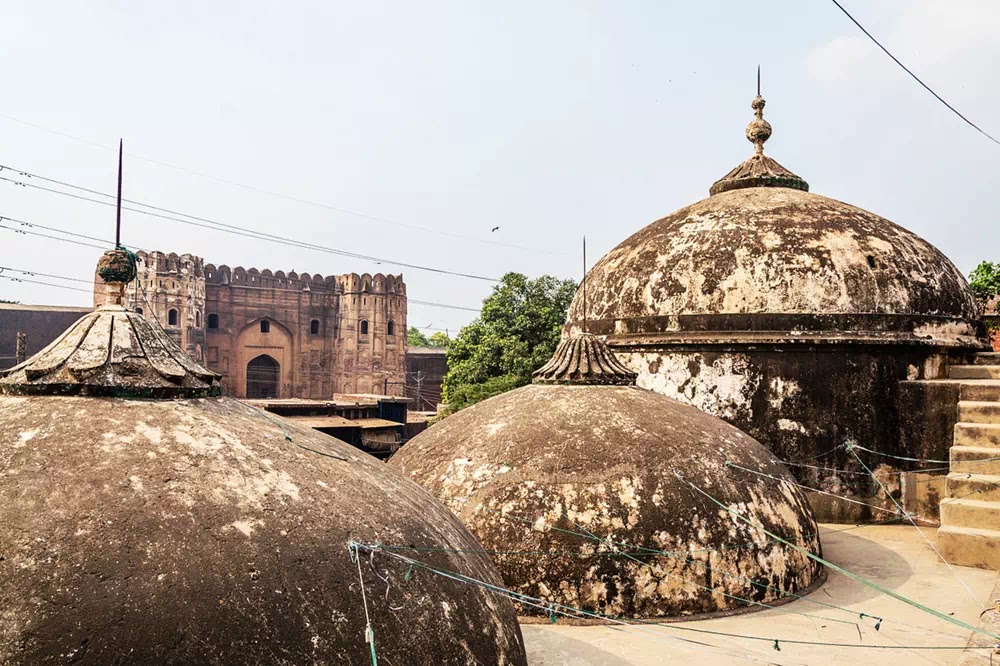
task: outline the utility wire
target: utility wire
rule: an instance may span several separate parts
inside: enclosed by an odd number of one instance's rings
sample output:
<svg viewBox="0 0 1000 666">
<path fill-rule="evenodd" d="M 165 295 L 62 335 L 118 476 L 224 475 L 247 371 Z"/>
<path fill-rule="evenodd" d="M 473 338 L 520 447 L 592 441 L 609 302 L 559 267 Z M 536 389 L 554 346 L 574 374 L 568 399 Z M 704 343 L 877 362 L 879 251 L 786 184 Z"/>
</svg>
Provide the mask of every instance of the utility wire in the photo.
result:
<svg viewBox="0 0 1000 666">
<path fill-rule="evenodd" d="M 427 233 L 502 247 L 535 252 L 551 255 L 560 255 L 566 253 L 543 250 L 538 248 L 474 237 L 396 221 L 382 217 L 374 216 L 257 187 L 248 185 L 195 170 L 142 156 L 126 151 L 126 154 L 146 162 L 211 180 L 242 189 L 296 203 L 369 220 Z M 88 140 L 63 132 L 52 129 L 5 114 L 0 114 L 0 117 L 20 124 L 99 148 L 112 149 L 111 146 Z"/>
<path fill-rule="evenodd" d="M 90 290 L 59 284 L 40 281 L 24 278 L 13 277 L 13 276 L 0 275 L 0 279 L 4 279 L 15 282 L 31 283 L 45 286 L 56 287 L 86 293 L 92 293 L 92 290 Z"/>
<path fill-rule="evenodd" d="M 83 289 L 60 284 L 39 281 L 26 278 L 7 276 L 0 274 L 0 278 L 16 282 L 25 282 L 89 293 L 93 292 L 89 289 Z M 366 320 L 369 324 L 370 330 L 387 335 L 387 322 L 377 322 L 367 319 L 337 316 L 337 320 L 343 322 L 354 324 L 358 324 Z M 8 267 L 0 266 L 0 273 L 4 270 L 10 270 L 24 275 L 41 276 L 57 279 L 66 280 L 91 284 L 89 280 L 23 270 Z M 445 332 L 449 329 L 428 326 L 407 326 L 423 330 L 431 330 Z M 144 295 L 143 299 L 148 307 L 154 307 Z M 260 287 L 244 287 L 252 289 L 267 289 Z M 140 287 L 145 295 L 146 291 L 145 287 Z M 67 242 L 76 242 L 67 239 Z M 398 335 L 406 334 L 403 332 Z M 1 225 L 0 228 L 6 228 Z"/>
<path fill-rule="evenodd" d="M 473 274 L 454 271 L 367 255 L 302 241 L 280 237 L 275 235 L 214 221 L 202 222 L 203 218 L 195 218 L 187 219 L 123 205 L 122 209 L 162 219 L 257 240 L 265 240 L 288 246 L 315 250 L 336 255 L 430 272 L 491 282 L 499 282 L 499 279 Z M 116 207 L 115 201 L 104 201 L 48 187 L 0 176 L 0 180 L 16 185 L 111 207 Z M 113 195 L 97 193 L 102 196 L 114 199 Z M 19 172 L 30 178 L 35 176 L 26 172 Z"/>
<path fill-rule="evenodd" d="M 0 229 L 10 230 L 22 234 L 28 234 L 94 248 L 103 249 L 107 247 L 52 236 L 22 229 L 14 228 L 1 223 L 6 220 L 27 227 L 36 227 L 67 234 L 78 237 L 111 244 L 111 242 L 99 238 L 77 234 L 59 229 L 4 216 L 0 216 Z M 437 302 L 424 301 L 413 299 L 407 299 L 408 303 L 427 306 L 480 313 L 480 309 Z M 234 285 L 240 288 L 251 289 L 269 289 L 266 287 L 260 287 L 248 285 Z M 78 280 L 77 278 L 71 278 L 61 277 L 61 279 Z M 448 329 L 437 329 L 443 331 Z M 428 326 L 423 328 L 433 328 Z"/>
<path fill-rule="evenodd" d="M 866 29 L 836 0 L 831 0 L 848 18 L 853 23 L 876 45 L 901 68 L 911 77 L 946 107 L 970 126 L 994 143 L 1000 145 L 1000 141 L 995 138 L 975 124 L 939 95 L 908 68 L 884 46 Z"/>
<path fill-rule="evenodd" d="M 8 270 L 26 275 L 52 278 L 83 283 L 92 284 L 93 280 L 88 280 L 38 272 L 34 271 L 28 271 L 5 266 L 0 266 L 0 272 Z"/>
</svg>

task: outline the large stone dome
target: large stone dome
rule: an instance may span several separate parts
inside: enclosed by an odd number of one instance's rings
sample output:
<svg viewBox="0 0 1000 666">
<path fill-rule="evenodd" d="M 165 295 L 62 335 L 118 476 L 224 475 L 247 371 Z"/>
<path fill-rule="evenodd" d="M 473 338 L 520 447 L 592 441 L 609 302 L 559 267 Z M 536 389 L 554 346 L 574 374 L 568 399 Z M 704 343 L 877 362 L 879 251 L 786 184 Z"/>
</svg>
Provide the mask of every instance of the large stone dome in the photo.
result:
<svg viewBox="0 0 1000 666">
<path fill-rule="evenodd" d="M 921 238 L 884 218 L 848 204 L 789 187 L 748 187 L 721 192 L 660 219 L 631 236 L 604 256 L 587 275 L 587 315 L 592 332 L 668 336 L 687 329 L 693 338 L 707 331 L 768 331 L 806 335 L 826 329 L 877 340 L 903 339 L 941 344 L 967 344 L 974 336 L 975 303 L 964 277 L 946 256 Z M 570 309 L 569 323 L 582 326 L 584 301 L 581 290 Z M 770 315 L 767 321 L 747 319 L 747 314 Z"/>
<path fill-rule="evenodd" d="M 424 572 L 410 576 L 402 564 L 350 548 L 349 543 L 424 543 L 437 549 L 421 559 L 431 565 L 499 585 L 497 571 L 461 523 L 425 491 L 349 445 L 216 393 L 219 377 L 188 360 L 170 339 L 139 315 L 113 304 L 85 317 L 46 350 L 4 374 L 0 386 L 0 664 L 79 663 L 370 664 L 372 651 L 366 640 L 366 616 L 370 616 L 378 658 L 385 663 L 525 664 L 524 646 L 511 604 L 493 593 Z"/>
<path fill-rule="evenodd" d="M 759 524 L 817 553 L 821 547 L 809 505 L 786 471 L 763 446 L 735 428 L 696 409 L 630 385 L 635 376 L 623 368 L 592 335 L 565 340 L 553 361 L 536 375 L 538 383 L 505 393 L 453 414 L 412 440 L 389 460 L 389 465 L 427 488 L 460 517 L 493 556 L 507 585 L 516 591 L 552 602 L 617 616 L 661 617 L 723 612 L 774 601 L 808 589 L 823 577 L 822 570 L 797 551 L 774 543 L 684 484 L 687 479 Z M 737 466 L 772 476 L 744 473 Z"/>
<path fill-rule="evenodd" d="M 946 256 L 920 237 L 877 215 L 845 203 L 810 193 L 808 183 L 762 151 L 773 129 L 763 118 L 764 100 L 759 94 L 751 104 L 756 116 L 746 129 L 746 136 L 755 146 L 755 154 L 713 184 L 708 198 L 681 209 L 641 229 L 605 255 L 586 276 L 586 290 L 581 290 L 570 307 L 567 328 L 578 331 L 586 320 L 590 331 L 667 342 L 780 342 L 792 339 L 799 342 L 915 343 L 933 346 L 977 347 L 976 304 L 964 277 Z"/>
<path fill-rule="evenodd" d="M 985 347 L 972 293 L 960 271 L 936 248 L 910 231 L 861 208 L 809 192 L 809 184 L 762 151 L 772 129 L 763 116 L 764 101 L 759 95 L 751 104 L 756 116 L 745 131 L 756 152 L 711 186 L 707 197 L 646 226 L 610 251 L 593 266 L 571 305 L 564 331 L 567 335 L 584 330 L 603 337 L 620 362 L 638 374 L 637 384 L 726 419 L 786 460 L 818 456 L 851 441 L 881 453 L 911 457 L 939 458 L 947 454 L 954 417 L 921 406 L 934 403 L 933 386 L 916 382 L 945 378 L 947 365 Z M 798 468 L 795 475 L 842 488 L 845 482 L 862 495 L 878 490 L 862 477 L 821 479 Z M 834 468 L 851 466 L 853 459 L 842 449 L 824 461 Z M 918 414 L 928 414 L 928 421 L 914 422 Z"/>
</svg>

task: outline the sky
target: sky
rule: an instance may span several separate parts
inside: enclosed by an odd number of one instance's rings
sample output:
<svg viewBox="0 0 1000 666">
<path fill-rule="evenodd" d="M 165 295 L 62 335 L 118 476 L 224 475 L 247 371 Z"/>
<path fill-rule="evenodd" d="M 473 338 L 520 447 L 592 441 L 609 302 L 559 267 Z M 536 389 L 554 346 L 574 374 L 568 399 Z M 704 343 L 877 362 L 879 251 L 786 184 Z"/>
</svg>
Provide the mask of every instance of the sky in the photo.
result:
<svg viewBox="0 0 1000 666">
<path fill-rule="evenodd" d="M 264 2 L 260 1 L 143 3 L 8 0 L 0 27 L 5 58 L 0 115 L 0 177 L 18 180 L 20 170 L 110 194 L 115 189 L 117 140 L 125 138 L 124 197 L 239 227 L 382 259 L 382 263 L 237 236 L 125 211 L 122 241 L 135 247 L 200 255 L 209 263 L 323 274 L 402 272 L 412 299 L 478 308 L 493 282 L 395 266 L 394 260 L 492 279 L 511 271 L 581 278 L 581 239 L 586 234 L 590 263 L 649 222 L 707 196 L 709 185 L 753 152 L 744 136 L 760 63 L 766 117 L 775 129 L 765 151 L 810 183 L 811 191 L 858 205 L 893 220 L 935 244 L 966 274 L 983 259 L 1000 260 L 1000 148 L 962 122 L 881 53 L 830 1 L 782 0 L 748 2 L 526 2 Z M 1000 3 L 990 0 L 841 0 L 845 7 L 907 65 L 975 123 L 1000 138 L 1000 39 Z M 0 181 L 0 216 L 102 238 L 113 238 L 113 208 Z M 0 266 L 90 280 L 101 250 L 0 229 Z M 90 305 L 89 285 L 36 276 L 85 291 L 0 280 L 0 298 L 35 304 Z M 410 303 L 409 324 L 455 331 L 476 313 Z"/>
</svg>

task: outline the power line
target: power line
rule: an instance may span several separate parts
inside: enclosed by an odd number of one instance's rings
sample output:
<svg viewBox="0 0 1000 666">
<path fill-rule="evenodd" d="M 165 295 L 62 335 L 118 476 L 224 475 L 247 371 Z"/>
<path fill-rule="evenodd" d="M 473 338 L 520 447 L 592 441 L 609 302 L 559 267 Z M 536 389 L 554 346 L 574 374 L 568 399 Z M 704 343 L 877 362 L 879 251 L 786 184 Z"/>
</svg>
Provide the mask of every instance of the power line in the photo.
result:
<svg viewBox="0 0 1000 666">
<path fill-rule="evenodd" d="M 866 29 L 836 0 L 831 1 L 875 44 L 901 68 L 926 90 L 930 93 L 940 102 L 970 126 L 994 143 L 1000 145 L 1000 141 L 995 138 L 975 124 L 945 100 L 918 77 L 897 58 L 884 46 Z"/>
<path fill-rule="evenodd" d="M 388 327 L 388 321 L 373 321 L 369 319 L 350 317 L 337 316 L 338 321 L 354 324 L 359 324 L 364 321 L 369 323 L 369 327 L 377 332 L 387 335 Z M 24 270 L 4 266 L 0 266 L 0 273 L 5 270 L 16 272 L 24 275 L 48 277 L 50 278 L 92 284 L 90 280 Z M 79 288 L 24 278 L 13 277 L 0 274 L 0 278 L 16 282 L 25 282 L 89 293 L 93 290 Z M 411 326 L 422 330 L 447 331 L 448 329 L 429 326 Z M 144 295 L 143 300 L 149 308 L 153 307 L 149 300 L 145 287 L 139 286 Z M 253 289 L 268 289 L 261 287 L 254 287 L 237 285 L 242 288 Z M 405 331 L 399 333 L 400 336 L 405 335 Z"/>
<path fill-rule="evenodd" d="M 557 255 L 566 253 L 543 250 L 537 247 L 524 246 L 443 231 L 396 221 L 382 217 L 370 215 L 261 188 L 244 184 L 195 170 L 127 152 L 126 154 L 146 162 L 211 180 L 242 189 L 296 203 L 417 231 L 507 248 L 537 252 L 550 255 Z M 0 114 L 1 118 L 89 145 L 110 150 L 111 147 L 100 143 L 91 141 L 4 114 Z"/>
<path fill-rule="evenodd" d="M 87 293 L 92 293 L 92 290 L 88 290 L 67 285 L 58 284 L 24 278 L 13 277 L 13 276 L 0 275 L 0 278 L 15 282 L 29 283 L 60 288 Z"/>
<path fill-rule="evenodd" d="M 450 305 L 437 302 L 431 302 L 413 299 L 407 299 L 409 303 L 433 307 L 438 307 L 459 310 L 474 312 L 479 313 L 482 309 L 463 306 Z"/>
<path fill-rule="evenodd" d="M 18 234 L 36 236 L 49 239 L 78 245 L 88 247 L 104 250 L 109 245 L 99 245 L 81 242 L 71 239 L 58 237 L 8 226 L 0 224 L 0 229 L 12 231 Z M 10 218 L 0 218 L 1 223 L 4 219 L 14 221 Z M 23 225 L 34 226 L 23 222 L 19 223 Z"/>
<path fill-rule="evenodd" d="M 6 220 L 28 227 L 36 227 L 94 241 L 105 243 L 110 245 L 112 242 L 101 238 L 74 233 L 52 227 L 29 222 L 15 218 L 0 216 L 0 229 L 5 229 L 24 234 L 28 234 L 99 249 L 105 249 L 106 246 L 101 246 L 52 236 L 22 229 L 12 228 L 1 223 Z M 435 302 L 424 301 L 413 299 L 407 299 L 408 303 L 427 306 L 474 312 L 478 313 L 480 310 L 475 308 Z M 248 285 L 234 285 L 240 288 L 251 289 L 268 289 L 265 287 L 256 287 Z M 78 278 L 64 278 L 62 279 L 79 280 Z M 435 329 L 439 331 L 448 329 Z"/>
<path fill-rule="evenodd" d="M 196 221 L 207 219 L 191 216 L 187 219 L 123 205 L 122 209 L 162 219 L 257 240 L 264 240 L 288 246 L 315 250 L 341 256 L 414 269 L 423 271 L 491 282 L 499 282 L 500 280 L 475 274 L 465 273 L 367 255 L 302 241 L 280 237 L 275 235 L 210 220 L 206 222 Z M 104 201 L 76 194 L 0 176 L 0 180 L 16 185 L 106 206 L 115 207 L 114 201 Z M 36 176 L 0 164 L 0 169 L 8 168 L 30 178 Z M 87 188 L 66 184 L 66 186 L 90 192 Z M 112 195 L 97 192 L 98 195 L 114 199 Z"/>
<path fill-rule="evenodd" d="M 0 272 L 7 270 L 31 276 L 38 276 L 77 282 L 83 283 L 92 284 L 93 280 L 87 280 L 44 273 L 33 271 L 28 271 L 5 266 L 0 266 Z"/>
</svg>

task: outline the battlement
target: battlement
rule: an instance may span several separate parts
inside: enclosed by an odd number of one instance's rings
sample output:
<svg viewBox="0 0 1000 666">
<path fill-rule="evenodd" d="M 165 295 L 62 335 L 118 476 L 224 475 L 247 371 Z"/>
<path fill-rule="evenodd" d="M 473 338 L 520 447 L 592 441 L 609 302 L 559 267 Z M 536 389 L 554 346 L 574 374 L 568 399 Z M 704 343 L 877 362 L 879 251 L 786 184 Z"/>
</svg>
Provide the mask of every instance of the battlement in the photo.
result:
<svg viewBox="0 0 1000 666">
<path fill-rule="evenodd" d="M 153 271 L 159 274 L 172 274 L 178 277 L 189 275 L 202 278 L 204 269 L 204 260 L 200 257 L 186 253 L 181 255 L 174 253 L 166 254 L 160 251 L 148 252 L 140 251 L 136 253 L 139 263 L 139 271 Z"/>
<path fill-rule="evenodd" d="M 207 284 L 226 286 L 241 286 L 255 288 L 319 291 L 333 293 L 368 293 L 406 295 L 406 289 L 402 276 L 386 275 L 378 273 L 373 276 L 367 273 L 360 275 L 356 273 L 324 276 L 320 274 L 298 273 L 294 271 L 286 273 L 280 270 L 273 272 L 269 269 L 259 270 L 255 268 L 246 269 L 240 266 L 234 268 L 224 265 L 205 264 L 204 275 Z"/>
</svg>

